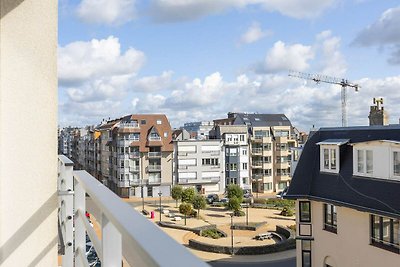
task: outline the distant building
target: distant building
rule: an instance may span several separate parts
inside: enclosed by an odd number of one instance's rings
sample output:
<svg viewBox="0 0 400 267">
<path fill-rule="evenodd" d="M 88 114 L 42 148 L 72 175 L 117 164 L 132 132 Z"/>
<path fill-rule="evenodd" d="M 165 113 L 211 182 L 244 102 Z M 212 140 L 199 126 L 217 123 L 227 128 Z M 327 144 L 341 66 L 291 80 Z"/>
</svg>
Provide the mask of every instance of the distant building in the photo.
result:
<svg viewBox="0 0 400 267">
<path fill-rule="evenodd" d="M 311 136 L 305 145 L 290 186 L 285 198 L 296 199 L 297 266 L 377 266 L 398 267 L 400 259 L 400 125 L 387 126 L 332 128 L 322 128 Z"/>
<path fill-rule="evenodd" d="M 177 129 L 173 130 L 172 134 L 172 138 L 174 141 L 178 141 L 187 140 L 191 139 L 191 136 L 189 132 L 183 128 L 179 129 Z"/>
<path fill-rule="evenodd" d="M 203 194 L 214 193 L 223 193 L 225 189 L 224 160 L 224 155 L 221 140 L 179 140 L 174 142 L 174 174 L 175 180 L 174 184 L 182 185 L 184 187 L 194 187 L 198 192 Z"/>
<path fill-rule="evenodd" d="M 202 121 L 198 122 L 193 122 L 185 123 L 183 127 L 183 129 L 184 129 L 190 133 L 191 137 L 191 138 L 200 140 L 209 139 L 209 131 L 212 130 L 212 129 L 214 125 L 212 121 Z"/>
<path fill-rule="evenodd" d="M 370 126 L 375 125 L 388 125 L 389 123 L 389 117 L 386 110 L 384 110 L 383 103 L 383 98 L 374 98 L 373 101 L 374 105 L 370 107 L 370 112 L 368 117 L 369 119 L 369 124 Z"/>
<path fill-rule="evenodd" d="M 298 142 L 295 130 L 288 118 L 283 114 L 268 114 L 246 113 L 228 113 L 228 118 L 216 120 L 213 121 L 216 126 L 237 125 L 247 126 L 247 134 L 250 138 L 249 142 L 250 168 L 252 187 L 253 192 L 272 192 L 282 190 L 288 186 L 290 182 L 290 148 L 297 147 Z M 213 130 L 212 135 L 217 135 Z"/>
</svg>

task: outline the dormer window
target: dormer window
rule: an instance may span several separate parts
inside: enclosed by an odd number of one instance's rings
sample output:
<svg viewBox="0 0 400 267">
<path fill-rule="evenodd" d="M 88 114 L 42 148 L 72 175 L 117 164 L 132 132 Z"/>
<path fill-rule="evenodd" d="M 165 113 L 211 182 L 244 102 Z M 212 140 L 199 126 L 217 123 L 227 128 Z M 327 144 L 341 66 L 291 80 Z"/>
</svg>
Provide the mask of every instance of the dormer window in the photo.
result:
<svg viewBox="0 0 400 267">
<path fill-rule="evenodd" d="M 357 166 L 356 173 L 366 175 L 364 174 L 371 175 L 373 174 L 373 151 L 371 150 L 359 149 L 355 149 L 356 156 L 357 162 Z"/>
<path fill-rule="evenodd" d="M 320 145 L 320 171 L 324 172 L 339 173 L 339 171 L 340 165 L 339 167 L 340 157 L 339 150 L 340 146 L 346 144 L 350 140 L 346 139 L 330 139 L 317 143 L 317 145 Z"/>
</svg>

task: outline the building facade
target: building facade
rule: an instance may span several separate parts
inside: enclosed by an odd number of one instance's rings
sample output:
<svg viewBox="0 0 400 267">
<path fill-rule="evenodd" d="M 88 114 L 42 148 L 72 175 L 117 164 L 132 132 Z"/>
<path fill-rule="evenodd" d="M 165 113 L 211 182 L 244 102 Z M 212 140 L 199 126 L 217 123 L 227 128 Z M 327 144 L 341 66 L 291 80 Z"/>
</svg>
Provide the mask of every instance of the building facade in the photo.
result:
<svg viewBox="0 0 400 267">
<path fill-rule="evenodd" d="M 200 140 L 209 139 L 209 133 L 212 129 L 214 125 L 212 121 L 202 121 L 198 122 L 192 122 L 186 123 L 184 124 L 183 129 L 184 129 L 190 133 L 191 138 Z"/>
<path fill-rule="evenodd" d="M 297 199 L 296 223 L 297 235 L 297 266 L 398 266 L 400 261 L 400 126 L 387 126 L 334 128 L 322 128 L 310 138 L 305 145 L 290 186 L 286 198 Z"/>
<path fill-rule="evenodd" d="M 189 187 L 194 187 L 198 192 L 203 194 L 214 193 L 222 193 L 225 191 L 224 158 L 224 152 L 221 140 L 183 140 L 179 141 L 174 141 L 174 170 L 175 184 L 182 185 L 184 188 Z"/>
</svg>

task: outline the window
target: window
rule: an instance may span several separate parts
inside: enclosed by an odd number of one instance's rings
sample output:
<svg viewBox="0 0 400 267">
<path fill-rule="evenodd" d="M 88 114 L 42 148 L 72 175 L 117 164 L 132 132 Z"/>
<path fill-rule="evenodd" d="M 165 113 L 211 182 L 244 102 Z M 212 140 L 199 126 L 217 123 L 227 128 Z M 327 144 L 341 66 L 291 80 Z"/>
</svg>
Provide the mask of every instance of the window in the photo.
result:
<svg viewBox="0 0 400 267">
<path fill-rule="evenodd" d="M 237 169 L 237 164 L 235 163 L 230 163 L 229 166 L 229 170 L 232 171 L 236 171 Z"/>
<path fill-rule="evenodd" d="M 247 148 L 243 148 L 242 153 L 242 155 L 247 155 Z"/>
<path fill-rule="evenodd" d="M 324 230 L 329 231 L 333 233 L 337 233 L 337 215 L 336 206 L 329 204 L 324 204 Z"/>
<path fill-rule="evenodd" d="M 393 153 L 393 175 L 396 176 L 400 176 L 400 152 L 396 151 L 394 152 Z"/>
<path fill-rule="evenodd" d="M 161 125 L 162 123 L 162 121 L 160 120 L 158 120 L 156 121 L 157 125 Z"/>
<path fill-rule="evenodd" d="M 146 124 L 146 120 L 141 120 L 141 124 L 144 125 Z"/>
<path fill-rule="evenodd" d="M 285 182 L 279 182 L 278 185 L 278 189 L 285 189 L 287 187 L 287 183 Z"/>
<path fill-rule="evenodd" d="M 168 136 L 168 132 L 164 132 L 164 137 L 167 138 Z"/>
<path fill-rule="evenodd" d="M 264 183 L 264 190 L 267 191 L 272 190 L 272 183 L 270 182 L 268 183 Z"/>
<path fill-rule="evenodd" d="M 400 237 L 399 238 L 400 227 L 399 220 L 375 215 L 371 215 L 370 223 L 371 225 L 371 245 L 373 245 L 385 249 L 395 252 L 399 253 L 400 245 L 399 241 Z"/>
<path fill-rule="evenodd" d="M 248 168 L 248 164 L 246 163 L 242 163 L 242 168 L 243 170 L 247 170 Z"/>
<path fill-rule="evenodd" d="M 219 159 L 217 158 L 204 158 L 206 159 L 202 159 L 202 165 L 206 165 L 217 166 L 219 165 Z"/>
<path fill-rule="evenodd" d="M 373 172 L 373 154 L 372 150 L 365 150 L 357 149 L 356 152 L 356 158 L 357 162 L 356 171 L 358 174 L 372 174 Z"/>
<path fill-rule="evenodd" d="M 321 162 L 321 171 L 333 172 L 338 173 L 338 161 L 339 163 L 338 154 L 338 149 L 337 147 L 329 148 L 325 147 L 321 149 L 321 157 L 322 161 Z"/>
<path fill-rule="evenodd" d="M 240 141 L 242 141 L 243 142 L 245 138 L 245 135 L 240 135 Z"/>
<path fill-rule="evenodd" d="M 299 206 L 300 218 L 300 222 L 311 222 L 311 206 L 310 201 L 299 201 Z"/>
<path fill-rule="evenodd" d="M 311 267 L 311 241 L 309 240 L 303 240 L 301 241 L 302 251 L 302 267 Z"/>
</svg>

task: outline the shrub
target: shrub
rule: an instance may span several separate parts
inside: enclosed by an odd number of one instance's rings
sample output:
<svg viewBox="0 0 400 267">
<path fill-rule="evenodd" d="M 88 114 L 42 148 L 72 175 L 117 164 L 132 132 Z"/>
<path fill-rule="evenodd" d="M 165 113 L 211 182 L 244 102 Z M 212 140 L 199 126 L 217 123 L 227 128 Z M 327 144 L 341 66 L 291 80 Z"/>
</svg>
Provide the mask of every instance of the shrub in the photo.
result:
<svg viewBox="0 0 400 267">
<path fill-rule="evenodd" d="M 280 214 L 283 216 L 289 216 L 287 217 L 293 216 L 293 212 L 289 207 L 285 206 L 282 210 Z"/>
<path fill-rule="evenodd" d="M 266 204 L 266 199 L 259 198 L 255 198 L 254 201 L 255 204 Z"/>
<path fill-rule="evenodd" d="M 245 212 L 241 210 L 235 210 L 234 212 L 234 216 L 241 217 L 241 216 L 245 216 Z"/>
<path fill-rule="evenodd" d="M 285 207 L 294 208 L 295 206 L 295 202 L 294 200 L 280 199 L 269 199 L 264 202 L 268 205 L 270 205 L 276 207 Z"/>
<path fill-rule="evenodd" d="M 179 207 L 179 212 L 185 215 L 185 226 L 186 224 L 186 217 L 190 215 L 191 215 L 192 209 L 192 205 L 188 203 L 182 203 Z"/>
<path fill-rule="evenodd" d="M 212 229 L 208 229 L 204 230 L 201 232 L 201 236 L 207 237 L 211 238 L 216 239 L 223 237 L 222 233 L 220 233 L 217 229 L 213 228 Z"/>
<path fill-rule="evenodd" d="M 190 187 L 185 189 L 184 189 L 182 193 L 182 199 L 181 197 L 182 202 L 191 203 L 193 202 L 194 197 L 196 194 L 195 190 L 193 189 L 195 188 Z"/>
</svg>

